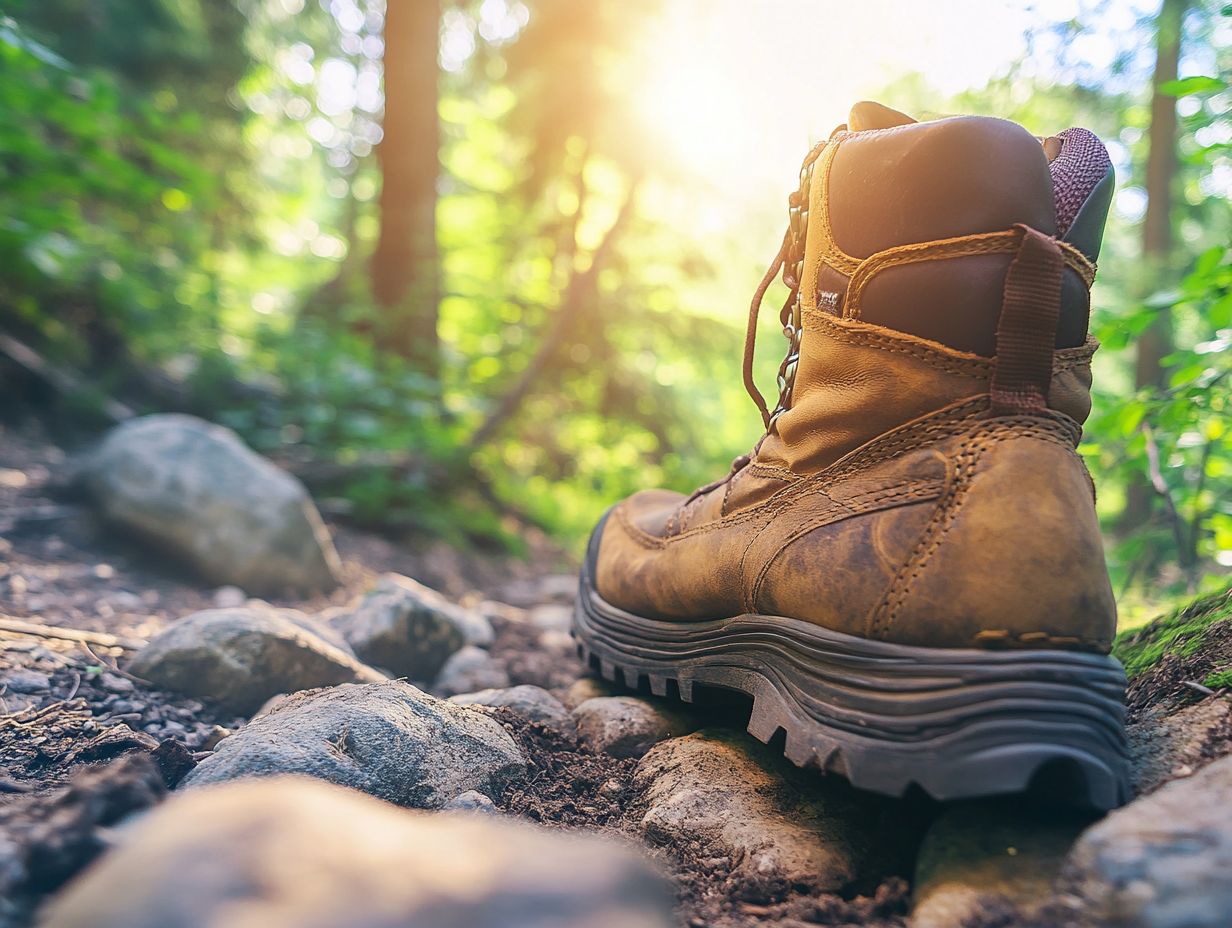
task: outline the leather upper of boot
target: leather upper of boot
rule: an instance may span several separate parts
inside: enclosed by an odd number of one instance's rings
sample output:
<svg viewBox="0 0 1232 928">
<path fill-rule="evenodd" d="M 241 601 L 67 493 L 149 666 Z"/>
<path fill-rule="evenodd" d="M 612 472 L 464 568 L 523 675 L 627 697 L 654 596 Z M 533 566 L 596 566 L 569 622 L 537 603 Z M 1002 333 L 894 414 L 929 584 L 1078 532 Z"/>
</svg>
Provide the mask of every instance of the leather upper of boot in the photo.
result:
<svg viewBox="0 0 1232 928">
<path fill-rule="evenodd" d="M 1073 450 L 1090 407 L 1089 285 L 1111 184 L 1107 154 L 1083 129 L 1043 142 L 1012 122 L 985 117 L 959 117 L 920 123 L 877 104 L 860 104 L 817 156 L 808 190 L 807 229 L 799 291 L 800 354 L 787 399 L 756 448 L 727 478 L 688 497 L 663 490 L 641 492 L 615 508 L 603 529 L 596 579 L 599 593 L 611 604 L 642 616 L 690 621 L 757 612 L 806 619 L 846 633 L 935 646 L 1040 645 L 1106 650 L 1115 618 L 1088 476 Z M 1065 248 L 1046 407 L 1026 416 L 991 415 L 989 394 L 997 363 L 998 326 L 1009 273 L 1024 226 L 1050 238 L 1075 233 Z M 1051 583 L 1051 596 L 1028 603 L 1023 587 Z"/>
</svg>

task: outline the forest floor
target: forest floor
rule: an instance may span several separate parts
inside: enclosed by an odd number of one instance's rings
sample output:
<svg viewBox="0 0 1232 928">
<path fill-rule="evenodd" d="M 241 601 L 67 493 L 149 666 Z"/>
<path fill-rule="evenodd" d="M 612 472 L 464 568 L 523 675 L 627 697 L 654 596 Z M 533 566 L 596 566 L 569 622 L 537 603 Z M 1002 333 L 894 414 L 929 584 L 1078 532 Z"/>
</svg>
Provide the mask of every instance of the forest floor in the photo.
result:
<svg viewBox="0 0 1232 928">
<path fill-rule="evenodd" d="M 3 827 L 37 822 L 39 871 L 26 881 L 23 898 L 0 910 L 1 928 L 29 925 L 38 905 L 85 867 L 102 850 L 104 827 L 150 802 L 121 759 L 134 752 L 153 752 L 165 782 L 171 787 L 224 736 L 243 727 L 247 719 L 154 687 L 124 671 L 128 639 L 145 640 L 179 617 L 216 606 L 228 593 L 209 588 L 99 523 L 89 506 L 68 503 L 53 489 L 67 454 L 37 426 L 0 429 L 0 621 L 0 744 L 0 870 L 3 864 Z M 890 813 L 903 823 L 902 852 L 875 877 L 839 894 L 793 891 L 755 893 L 732 872 L 732 864 L 687 841 L 652 841 L 646 849 L 677 884 L 679 921 L 686 926 L 823 925 L 900 926 L 907 924 L 914 855 L 929 822 L 939 815 L 937 804 L 918 798 L 895 804 Z M 311 612 L 345 604 L 386 571 L 408 575 L 471 607 L 492 600 L 524 609 L 566 605 L 571 597 L 568 557 L 540 540 L 531 560 L 459 552 L 439 544 L 404 545 L 335 524 L 333 536 L 344 563 L 345 584 L 327 596 L 272 603 Z M 495 799 L 499 811 L 552 827 L 610 833 L 644 843 L 638 823 L 648 800 L 636 776 L 638 761 L 595 752 L 572 737 L 502 709 L 496 715 L 528 758 L 527 773 Z M 1130 692 L 1131 730 L 1220 695 L 1198 682 L 1232 658 L 1232 623 L 1219 625 L 1203 653 L 1169 659 L 1136 680 Z M 490 654 L 507 671 L 511 685 L 532 684 L 559 694 L 587 674 L 579 659 L 541 654 L 539 639 L 524 622 L 495 620 Z M 1232 731 L 1225 719 L 1177 755 L 1154 758 L 1158 783 L 1185 774 L 1177 765 L 1199 765 L 1230 751 Z M 745 719 L 720 706 L 696 723 L 742 730 Z M 65 639 L 20 631 L 22 620 L 69 630 Z M 1006 926 L 1029 924 L 991 910 L 976 924 Z"/>
</svg>

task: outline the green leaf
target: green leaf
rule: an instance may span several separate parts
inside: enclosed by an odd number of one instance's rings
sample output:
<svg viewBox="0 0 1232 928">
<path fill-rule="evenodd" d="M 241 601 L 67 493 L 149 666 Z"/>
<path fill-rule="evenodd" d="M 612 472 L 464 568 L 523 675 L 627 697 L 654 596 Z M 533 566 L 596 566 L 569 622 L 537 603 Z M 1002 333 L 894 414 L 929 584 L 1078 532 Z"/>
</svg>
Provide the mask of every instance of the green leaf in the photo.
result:
<svg viewBox="0 0 1232 928">
<path fill-rule="evenodd" d="M 1193 76 L 1176 80 L 1168 81 L 1160 85 L 1159 92 L 1165 95 L 1179 97 L 1195 94 L 1206 93 L 1214 93 L 1226 89 L 1227 83 L 1216 78 L 1202 75 L 1204 76 Z"/>
</svg>

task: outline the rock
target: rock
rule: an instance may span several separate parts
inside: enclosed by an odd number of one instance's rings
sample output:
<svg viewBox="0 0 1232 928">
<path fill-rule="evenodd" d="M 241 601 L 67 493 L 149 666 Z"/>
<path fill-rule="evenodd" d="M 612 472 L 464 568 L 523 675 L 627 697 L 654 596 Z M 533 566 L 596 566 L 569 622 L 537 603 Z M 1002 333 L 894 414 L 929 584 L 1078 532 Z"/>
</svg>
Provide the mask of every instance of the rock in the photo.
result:
<svg viewBox="0 0 1232 928">
<path fill-rule="evenodd" d="M 614 685 L 596 677 L 587 676 L 577 680 L 566 689 L 561 697 L 562 703 L 569 709 L 575 709 L 585 701 L 594 698 L 619 695 L 621 691 Z"/>
<path fill-rule="evenodd" d="M 580 739 L 595 751 L 623 758 L 639 758 L 658 742 L 694 731 L 698 726 L 683 712 L 632 696 L 610 696 L 589 699 L 576 707 L 573 711 Z"/>
<path fill-rule="evenodd" d="M 1216 760 L 1189 778 L 1178 779 L 1116 811 L 1086 831 L 1076 843 L 1062 876 L 1069 891 L 1082 901 L 1084 910 L 1097 924 L 1131 928 L 1225 928 L 1232 905 L 1232 816 L 1232 756 Z"/>
<path fill-rule="evenodd" d="M 442 811 L 465 812 L 478 812 L 488 814 L 500 814 L 491 798 L 475 790 L 470 790 L 455 797 L 442 807 Z"/>
<path fill-rule="evenodd" d="M 629 928 L 668 928 L 672 923 L 670 891 L 646 861 L 626 846 L 603 839 L 571 835 L 483 815 L 447 816 L 410 812 L 326 784 L 286 777 L 271 781 L 236 784 L 178 795 L 124 831 L 121 843 L 56 897 L 45 913 L 42 928 L 226 928 L 242 925 L 266 928 L 541 928 L 596 928 L 620 925 Z"/>
<path fill-rule="evenodd" d="M 483 615 L 470 609 L 461 611 L 458 617 L 465 643 L 482 648 L 490 648 L 494 642 L 495 634 L 491 622 Z"/>
<path fill-rule="evenodd" d="M 524 609 L 501 602 L 492 600 L 485 600 L 480 602 L 476 609 L 477 613 L 491 624 L 492 622 L 522 623 L 528 621 L 528 613 Z"/>
<path fill-rule="evenodd" d="M 653 748 L 639 763 L 635 782 L 645 790 L 647 809 L 640 823 L 644 835 L 655 841 L 688 849 L 699 857 L 725 858 L 731 863 L 733 879 L 748 899 L 773 898 L 792 887 L 818 891 L 836 891 L 871 873 L 870 862 L 880 845 L 878 807 L 834 779 L 821 779 L 815 771 L 799 771 L 777 754 L 744 735 L 715 729 L 667 741 Z"/>
<path fill-rule="evenodd" d="M 19 669 L 11 672 L 4 676 L 3 681 L 8 691 L 21 694 L 39 694 L 45 692 L 50 688 L 51 682 L 50 675 L 39 671 L 24 669 Z"/>
<path fill-rule="evenodd" d="M 247 604 L 248 598 L 246 593 L 238 587 L 231 585 L 226 585 L 216 589 L 211 597 L 214 608 L 238 608 Z"/>
<path fill-rule="evenodd" d="M 465 644 L 465 629 L 470 621 L 466 611 L 449 602 L 437 592 L 406 577 L 395 574 L 385 574 L 355 607 L 333 617 L 332 623 L 362 660 L 401 676 L 427 681 L 434 680 L 447 660 Z"/>
<path fill-rule="evenodd" d="M 1014 912 L 1020 920 L 1029 923 L 1052 897 L 1054 882 L 1076 837 L 1090 821 L 1090 817 L 1030 807 L 1020 800 L 993 800 L 967 803 L 948 807 L 929 829 L 918 852 L 911 928 L 944 928 L 986 921 L 985 914 Z"/>
<path fill-rule="evenodd" d="M 299 773 L 353 788 L 400 805 L 432 809 L 471 789 L 493 796 L 524 769 L 525 759 L 503 727 L 482 713 L 433 698 L 401 680 L 375 684 L 339 686 L 292 695 L 221 742 L 185 780 L 185 785 L 200 786 L 244 777 Z"/>
<path fill-rule="evenodd" d="M 441 669 L 432 687 L 434 692 L 444 697 L 490 689 L 508 688 L 511 682 L 508 672 L 487 651 L 472 645 L 466 645 L 453 654 Z"/>
<path fill-rule="evenodd" d="M 571 628 L 573 619 L 573 607 L 557 604 L 542 604 L 531 608 L 528 616 L 530 623 L 543 630 L 568 633 Z"/>
<path fill-rule="evenodd" d="M 549 575 L 540 578 L 538 589 L 538 594 L 545 601 L 555 601 L 571 604 L 577 598 L 579 581 L 576 573 L 569 574 Z"/>
<path fill-rule="evenodd" d="M 97 682 L 100 687 L 108 692 L 118 694 L 125 694 L 132 693 L 135 688 L 134 683 L 130 680 L 117 674 L 103 672 L 99 677 Z"/>
<path fill-rule="evenodd" d="M 573 719 L 563 704 L 547 690 L 536 686 L 522 685 L 504 689 L 488 689 L 477 692 L 452 696 L 449 701 L 456 704 L 507 708 L 526 718 L 566 735 L 574 735 L 576 731 Z"/>
<path fill-rule="evenodd" d="M 302 484 L 247 448 L 233 431 L 186 415 L 151 415 L 127 421 L 110 431 L 96 451 L 80 462 L 77 478 L 96 503 L 105 518 L 181 559 L 211 583 L 233 585 L 259 594 L 330 589 L 338 583 L 339 560 L 329 535 Z"/>
<path fill-rule="evenodd" d="M 128 668 L 133 674 L 160 687 L 211 701 L 228 711 L 249 715 L 276 694 L 347 682 L 365 682 L 383 679 L 382 675 L 356 661 L 354 657 L 305 630 L 299 614 L 283 610 L 246 608 L 202 611 L 183 618 L 162 631 L 137 653 Z"/>
<path fill-rule="evenodd" d="M 1150 714 L 1127 728 L 1135 790 L 1138 795 L 1146 795 L 1172 779 L 1189 775 L 1229 749 L 1229 737 L 1232 733 L 1232 701 L 1222 698 L 1209 698 L 1169 714 L 1162 712 Z"/>
</svg>

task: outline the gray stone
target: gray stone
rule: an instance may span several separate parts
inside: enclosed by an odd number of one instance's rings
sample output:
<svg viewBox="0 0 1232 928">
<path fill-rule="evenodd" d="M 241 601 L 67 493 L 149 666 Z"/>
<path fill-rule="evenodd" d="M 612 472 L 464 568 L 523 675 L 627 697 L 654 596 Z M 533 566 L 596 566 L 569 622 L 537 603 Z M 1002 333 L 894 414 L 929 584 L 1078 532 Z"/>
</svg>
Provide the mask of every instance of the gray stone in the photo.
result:
<svg viewBox="0 0 1232 928">
<path fill-rule="evenodd" d="M 450 702 L 463 705 L 476 705 L 507 708 L 532 721 L 540 723 L 565 735 L 572 735 L 577 732 L 572 716 L 561 702 L 544 688 L 528 685 L 521 685 L 504 689 L 488 689 L 473 693 L 456 695 L 450 698 Z"/>
<path fill-rule="evenodd" d="M 453 654 L 445 663 L 432 686 L 432 691 L 444 697 L 490 689 L 508 688 L 511 683 L 508 673 L 487 651 L 472 645 L 466 645 Z"/>
<path fill-rule="evenodd" d="M 643 833 L 652 840 L 677 846 L 701 848 L 698 857 L 726 858 L 745 898 L 769 898 L 791 887 L 833 892 L 873 873 L 872 859 L 880 851 L 878 806 L 833 779 L 820 779 L 815 771 L 801 772 L 773 752 L 743 734 L 710 729 L 659 744 L 640 761 L 635 780 L 645 791 L 647 809 L 640 823 Z"/>
<path fill-rule="evenodd" d="M 98 677 L 98 684 L 105 690 L 111 693 L 120 694 L 125 694 L 132 693 L 136 687 L 131 680 L 117 674 L 104 672 Z"/>
<path fill-rule="evenodd" d="M 917 855 L 911 928 L 944 928 L 986 921 L 986 913 L 1015 913 L 1023 922 L 1030 922 L 1053 897 L 1053 884 L 1075 839 L 1090 821 L 1090 816 L 1031 807 L 1017 799 L 970 802 L 948 807 L 930 827 Z"/>
<path fill-rule="evenodd" d="M 247 604 L 248 598 L 246 593 L 238 587 L 230 585 L 217 588 L 212 595 L 212 603 L 215 608 L 238 608 Z"/>
<path fill-rule="evenodd" d="M 476 710 L 435 699 L 401 680 L 375 684 L 346 685 L 294 694 L 223 741 L 185 778 L 185 785 L 198 786 L 246 777 L 300 773 L 356 789 L 398 804 L 418 808 L 438 808 L 457 795 L 472 789 L 492 795 L 524 770 L 525 760 L 511 738 L 497 722 Z"/>
<path fill-rule="evenodd" d="M 435 591 L 409 578 L 395 574 L 385 574 L 355 606 L 333 617 L 332 623 L 362 660 L 401 676 L 417 680 L 433 680 L 447 660 L 464 645 L 469 618 L 466 611 L 451 603 Z"/>
<path fill-rule="evenodd" d="M 378 672 L 357 662 L 353 656 L 305 630 L 306 616 L 286 610 L 244 608 L 202 611 L 179 620 L 161 632 L 137 653 L 128 668 L 133 674 L 160 687 L 214 702 L 226 710 L 242 714 L 253 713 L 273 695 L 346 682 L 366 682 L 384 679 Z"/>
<path fill-rule="evenodd" d="M 1135 790 L 1139 796 L 1149 793 L 1170 780 L 1191 775 L 1215 757 L 1228 751 L 1228 733 L 1232 731 L 1232 700 L 1221 698 L 1209 698 L 1169 714 L 1161 711 L 1147 716 L 1127 728 Z"/>
<path fill-rule="evenodd" d="M 623 758 L 639 758 L 659 742 L 694 731 L 699 726 L 684 712 L 629 695 L 591 698 L 576 707 L 573 712 L 580 739 L 595 751 Z"/>
<path fill-rule="evenodd" d="M 186 415 L 152 415 L 128 421 L 110 431 L 96 451 L 81 461 L 76 476 L 108 520 L 144 538 L 161 551 L 177 556 L 211 583 L 234 585 L 258 594 L 329 589 L 338 583 L 339 560 L 328 533 L 302 484 L 250 450 L 228 429 Z"/>
<path fill-rule="evenodd" d="M 484 815 L 435 815 L 406 811 L 349 791 L 292 776 L 276 780 L 235 784 L 177 795 L 123 831 L 118 844 L 57 896 L 44 913 L 42 928 L 369 928 L 605 928 L 669 928 L 673 923 L 670 893 L 664 881 L 638 853 L 615 841 L 545 830 L 523 823 Z"/>
<path fill-rule="evenodd" d="M 1098 924 L 1130 928 L 1226 928 L 1232 908 L 1232 811 L 1232 756 L 1212 762 L 1193 776 L 1176 780 L 1118 810 L 1085 832 L 1072 851 L 1063 877 L 1070 893 L 1082 900 L 1085 913 Z"/>
<path fill-rule="evenodd" d="M 25 669 L 19 669 L 11 672 L 4 676 L 0 682 L 6 686 L 7 691 L 23 694 L 37 694 L 45 692 L 50 688 L 51 680 L 49 674 L 38 671 Z"/>
<path fill-rule="evenodd" d="M 475 790 L 469 790 L 453 798 L 442 807 L 442 811 L 459 812 L 477 812 L 487 814 L 500 814 L 491 798 Z"/>
<path fill-rule="evenodd" d="M 529 622 L 543 631 L 569 632 L 573 619 L 573 606 L 557 604 L 542 604 L 534 607 L 529 611 Z"/>
</svg>

